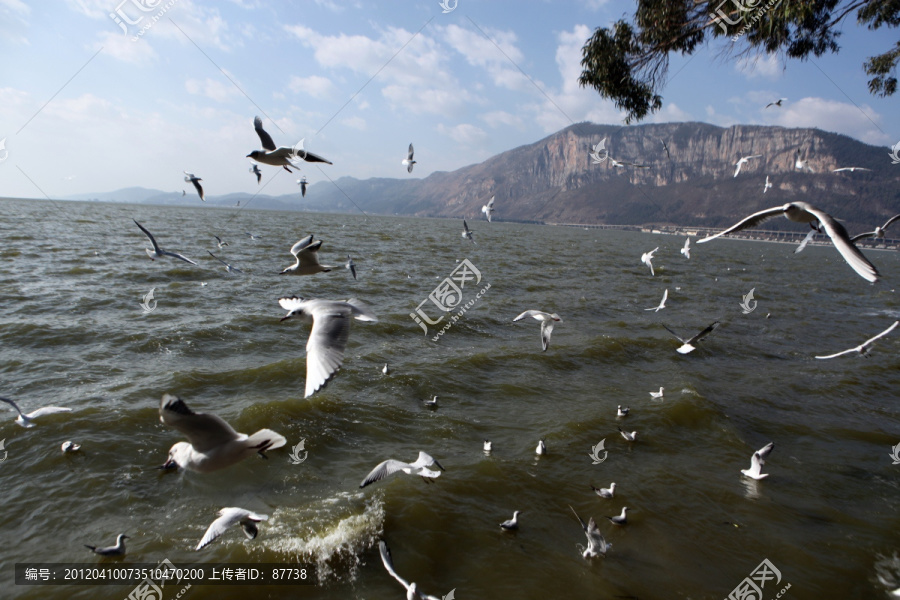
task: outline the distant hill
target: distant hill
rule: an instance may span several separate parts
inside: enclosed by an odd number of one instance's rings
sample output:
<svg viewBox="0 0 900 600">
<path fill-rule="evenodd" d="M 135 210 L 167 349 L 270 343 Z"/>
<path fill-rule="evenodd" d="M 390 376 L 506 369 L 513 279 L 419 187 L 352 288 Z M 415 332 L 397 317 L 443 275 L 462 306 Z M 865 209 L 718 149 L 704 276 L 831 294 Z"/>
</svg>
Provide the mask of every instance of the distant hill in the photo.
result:
<svg viewBox="0 0 900 600">
<path fill-rule="evenodd" d="M 753 212 L 794 200 L 806 200 L 842 219 L 851 231 L 868 229 L 900 211 L 900 166 L 891 164 L 887 148 L 868 145 L 843 135 L 816 130 L 744 125 L 724 128 L 702 123 L 649 124 L 629 127 L 578 123 L 540 140 L 452 172 L 435 172 L 425 178 L 376 178 L 361 180 L 349 177 L 311 184 L 305 199 L 296 194 L 275 197 L 259 195 L 253 199 L 252 207 L 353 213 L 361 208 L 369 213 L 476 219 L 481 216 L 481 207 L 492 195 L 496 197 L 494 218 L 500 220 L 597 224 L 656 224 L 718 226 L 728 225 Z M 133 188 L 107 194 L 82 194 L 78 199 L 91 199 L 179 204 L 185 201 L 180 194 Z M 648 168 L 614 167 L 609 159 L 595 165 L 589 156 L 593 146 L 604 140 L 609 156 L 621 162 L 635 163 Z M 209 203 L 219 205 L 243 204 L 252 198 L 250 193 L 208 198 Z M 744 165 L 738 177 L 732 177 L 739 156 L 762 154 Z M 799 150 L 813 172 L 795 170 L 795 152 Z M 833 168 L 868 167 L 871 171 L 832 173 Z M 784 220 L 773 220 L 766 228 L 797 227 Z M 766 174 L 774 186 L 763 194 Z"/>
</svg>

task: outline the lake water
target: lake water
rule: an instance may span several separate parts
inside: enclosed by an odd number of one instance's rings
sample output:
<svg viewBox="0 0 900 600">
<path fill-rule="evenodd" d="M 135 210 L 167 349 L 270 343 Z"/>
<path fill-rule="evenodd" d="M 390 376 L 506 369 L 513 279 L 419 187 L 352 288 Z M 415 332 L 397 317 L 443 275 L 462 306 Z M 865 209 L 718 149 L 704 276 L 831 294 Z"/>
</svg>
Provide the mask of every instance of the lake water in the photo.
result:
<svg viewBox="0 0 900 600">
<path fill-rule="evenodd" d="M 317 566 L 315 587 L 194 586 L 181 596 L 189 600 L 209 598 L 403 598 L 403 589 L 382 568 L 376 541 L 386 539 L 400 575 L 436 597 L 477 598 L 726 598 L 766 558 L 780 573 L 780 581 L 765 581 L 763 596 L 804 599 L 885 598 L 885 583 L 900 587 L 900 468 L 889 455 L 900 439 L 900 331 L 880 341 L 868 357 L 813 358 L 857 345 L 900 318 L 898 253 L 866 250 L 885 278 L 873 286 L 855 274 L 832 246 L 810 247 L 796 256 L 792 245 L 722 239 L 694 247 L 689 261 L 679 253 L 684 237 L 469 220 L 477 245 L 463 238 L 459 221 L 237 210 L 0 200 L 0 395 L 16 399 L 25 411 L 48 405 L 71 407 L 72 414 L 46 416 L 33 429 L 20 428 L 4 405 L 0 430 L 7 454 L 0 466 L 3 598 L 124 599 L 135 586 L 13 586 L 14 562 L 121 564 L 137 563 L 310 563 Z M 158 421 L 159 398 L 165 393 L 177 394 L 195 411 L 216 413 L 247 434 L 266 427 L 284 434 L 289 445 L 212 474 L 156 471 L 181 434 Z M 294 295 L 332 299 L 360 298 L 378 314 L 378 323 L 354 322 L 342 369 L 326 388 L 304 400 L 306 323 L 280 320 L 279 296 Z M 441 314 L 428 297 L 466 258 L 481 278 L 465 282 L 459 307 L 470 306 L 436 342 L 431 339 L 450 317 L 425 333 L 409 314 L 420 307 L 433 320 Z M 360 279 L 343 269 L 304 278 L 277 275 L 294 261 L 288 248 L 310 232 L 324 240 L 319 260 L 339 266 L 352 254 Z M 200 552 L 192 551 L 219 508 L 238 506 L 270 515 L 254 541 L 235 528 Z M 413 461 L 423 449 L 447 469 L 432 485 L 402 474 L 360 490 L 361 479 L 384 458 Z M 579 555 L 586 538 L 568 505 L 586 520 L 593 515 L 613 548 L 605 558 L 588 561 Z M 537 321 L 511 322 L 526 308 L 559 313 L 549 350 L 542 352 Z M 201 264 L 147 260 L 147 240 L 131 219 L 153 231 L 163 248 L 183 253 Z M 679 344 L 662 325 L 689 337 L 717 319 L 722 324 L 689 355 L 675 353 Z M 83 544 L 112 544 L 119 532 L 130 536 L 125 560 L 99 560 Z M 776 442 L 758 484 L 741 477 L 755 449 Z M 602 518 L 629 506 L 629 525 L 617 528 Z M 507 534 L 497 525 L 520 509 L 520 531 Z M 615 499 L 599 499 L 590 489 L 617 482 Z M 657 246 L 654 278 L 639 256 Z M 739 303 L 753 287 L 757 307 L 745 315 Z M 293 465 L 290 448 L 303 440 L 305 461 Z M 207 249 L 245 271 L 229 275 Z M 61 454 L 64 439 L 82 443 L 80 454 Z M 607 454 L 599 465 L 588 455 L 603 440 Z M 152 287 L 157 305 L 147 314 L 140 304 Z M 617 426 L 639 431 L 635 444 L 621 438 Z M 658 312 L 643 310 L 657 305 L 668 288 L 668 307 Z M 632 408 L 627 419 L 615 418 L 618 403 Z M 549 454 L 538 458 L 533 449 L 545 438 Z M 421 401 L 436 395 L 440 406 L 429 410 Z M 490 457 L 481 452 L 484 438 L 494 442 Z M 219 251 L 213 234 L 230 244 Z M 663 400 L 649 397 L 663 385 Z"/>
</svg>

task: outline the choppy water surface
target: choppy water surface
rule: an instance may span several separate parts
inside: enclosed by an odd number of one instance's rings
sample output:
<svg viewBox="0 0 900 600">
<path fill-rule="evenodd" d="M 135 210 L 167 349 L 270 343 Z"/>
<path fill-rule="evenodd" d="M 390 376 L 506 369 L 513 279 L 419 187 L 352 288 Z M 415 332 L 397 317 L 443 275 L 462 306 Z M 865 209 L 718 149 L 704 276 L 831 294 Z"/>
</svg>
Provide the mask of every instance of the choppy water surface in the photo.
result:
<svg viewBox="0 0 900 600">
<path fill-rule="evenodd" d="M 183 598 L 402 598 L 404 592 L 382 567 L 375 543 L 387 540 L 400 574 L 439 598 L 454 589 L 456 598 L 725 598 L 765 558 L 780 570 L 783 581 L 765 585 L 767 599 L 791 583 L 783 598 L 884 598 L 879 576 L 900 586 L 898 466 L 888 456 L 900 437 L 897 394 L 900 334 L 880 341 L 868 359 L 850 356 L 822 362 L 812 358 L 856 345 L 900 319 L 900 304 L 893 288 L 900 272 L 897 253 L 866 251 L 885 279 L 871 286 L 853 272 L 832 247 L 810 247 L 797 256 L 790 245 L 727 240 L 694 247 L 690 261 L 679 255 L 683 237 L 472 221 L 477 246 L 460 236 L 461 222 L 443 220 L 69 203 L 2 201 L 0 207 L 0 393 L 18 400 L 26 410 L 49 404 L 74 408 L 72 415 L 51 415 L 30 430 L 17 426 L 6 409 L 0 428 L 9 455 L 0 465 L 3 598 L 124 598 L 132 587 L 14 587 L 13 562 L 99 562 L 82 544 L 111 544 L 118 532 L 129 534 L 128 562 L 310 562 L 318 566 L 318 586 L 300 588 L 192 587 Z M 158 401 L 165 392 L 179 394 L 195 411 L 214 412 L 248 434 L 266 426 L 285 435 L 288 447 L 209 475 L 155 471 L 180 434 L 158 422 Z M 306 324 L 281 320 L 278 296 L 293 295 L 334 299 L 359 298 L 375 309 L 379 323 L 354 322 L 343 369 L 324 390 L 304 400 Z M 436 343 L 409 316 L 465 258 L 481 272 L 482 280 L 463 289 L 465 302 L 488 283 L 490 287 Z M 403 475 L 360 490 L 357 485 L 375 464 L 389 457 L 412 460 L 420 449 L 430 452 L 448 469 L 432 486 Z M 311 232 L 324 240 L 320 261 L 340 266 L 351 253 L 360 274 L 357 282 L 343 269 L 310 277 L 279 277 L 294 242 Z M 198 554 L 192 549 L 223 506 L 239 506 L 271 515 L 252 542 L 235 529 Z M 594 515 L 613 548 L 606 559 L 582 560 L 583 533 L 568 504 L 586 519 Z M 542 353 L 537 322 L 512 323 L 512 317 L 531 307 L 561 314 L 548 351 Z M 148 227 L 164 248 L 184 253 L 201 264 L 147 260 L 147 241 L 131 218 Z M 723 324 L 688 357 L 661 324 L 690 336 L 718 318 Z M 776 445 L 758 485 L 741 479 L 752 453 L 771 440 Z M 497 525 L 521 509 L 521 530 L 511 535 Z M 231 276 L 205 251 L 212 250 L 246 273 Z M 603 518 L 629 508 L 629 525 L 616 529 Z M 600 500 L 591 487 L 618 483 L 614 500 Z M 67 438 L 84 444 L 80 454 L 63 456 L 58 447 Z M 289 448 L 305 439 L 306 461 L 292 465 Z M 759 306 L 748 315 L 738 305 L 752 287 Z M 657 245 L 654 278 L 638 259 Z M 595 465 L 588 454 L 603 439 L 608 457 Z M 141 298 L 153 287 L 157 306 L 147 315 Z M 639 434 L 631 445 L 617 432 L 619 423 Z M 631 406 L 629 418 L 616 422 L 616 404 Z M 643 310 L 656 305 L 667 288 L 669 304 L 659 312 Z M 533 448 L 545 438 L 550 454 L 537 459 Z M 665 400 L 652 402 L 648 392 L 665 386 Z M 430 411 L 421 401 L 436 394 L 440 408 Z M 485 438 L 493 440 L 493 455 L 481 453 Z M 435 319 L 439 313 L 429 300 L 422 308 Z M 230 243 L 218 251 L 213 233 Z"/>
</svg>

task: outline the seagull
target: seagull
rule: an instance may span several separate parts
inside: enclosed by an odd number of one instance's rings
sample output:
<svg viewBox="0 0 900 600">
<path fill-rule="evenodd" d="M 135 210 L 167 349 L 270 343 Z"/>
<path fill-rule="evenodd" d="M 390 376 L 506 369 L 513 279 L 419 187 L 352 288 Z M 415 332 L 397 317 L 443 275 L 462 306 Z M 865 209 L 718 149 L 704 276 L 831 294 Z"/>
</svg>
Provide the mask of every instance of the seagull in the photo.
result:
<svg viewBox="0 0 900 600">
<path fill-rule="evenodd" d="M 615 493 L 616 483 L 612 482 L 609 488 L 599 488 L 591 486 L 592 490 L 601 498 L 613 498 Z"/>
<path fill-rule="evenodd" d="M 282 167 L 289 172 L 293 172 L 289 167 L 300 169 L 295 162 L 295 158 L 300 158 L 308 162 L 322 162 L 328 164 L 334 164 L 320 156 L 303 150 L 303 139 L 294 147 L 277 147 L 271 137 L 263 128 L 261 118 L 256 116 L 254 120 L 254 126 L 264 150 L 255 150 L 246 156 L 259 163 Z"/>
<path fill-rule="evenodd" d="M 393 565 L 391 554 L 389 549 L 384 541 L 379 541 L 379 548 L 382 561 L 388 573 L 398 581 L 407 591 L 406 600 L 442 600 L 434 596 L 421 594 L 418 590 L 416 582 L 409 583 L 399 576 L 396 572 Z"/>
<path fill-rule="evenodd" d="M 796 254 L 802 252 L 809 243 L 819 231 L 813 227 L 808 233 L 797 247 L 794 252 Z"/>
<path fill-rule="evenodd" d="M 244 272 L 235 267 L 216 256 L 210 251 L 208 252 L 211 256 L 223 264 L 229 273 L 233 272 L 242 273 Z"/>
<path fill-rule="evenodd" d="M 649 267 L 651 271 L 651 275 L 655 277 L 655 274 L 652 263 L 653 256 L 656 251 L 658 251 L 659 247 L 656 247 L 655 249 L 649 252 L 642 254 L 641 258 L 641 262 Z"/>
<path fill-rule="evenodd" d="M 76 452 L 80 450 L 81 446 L 80 444 L 76 444 L 71 441 L 65 441 L 61 446 L 61 451 L 64 453 L 72 453 Z"/>
<path fill-rule="evenodd" d="M 262 174 L 258 167 L 258 165 L 254 164 L 250 169 L 249 171 L 254 174 L 255 174 L 258 182 L 258 185 L 261 181 Z"/>
<path fill-rule="evenodd" d="M 770 183 L 769 177 L 767 174 L 764 186 L 764 194 L 767 193 L 768 189 L 772 188 L 774 184 Z"/>
<path fill-rule="evenodd" d="M 425 452 L 420 451 L 417 460 L 412 463 L 407 463 L 392 459 L 384 461 L 378 465 L 365 477 L 359 487 L 362 488 L 379 481 L 397 472 L 402 472 L 411 475 L 418 475 L 424 478 L 436 478 L 440 476 L 441 472 L 437 470 L 432 470 L 427 467 L 435 466 L 442 471 L 444 469 L 435 459 Z"/>
<path fill-rule="evenodd" d="M 307 186 L 307 180 L 305 176 L 302 176 L 301 179 L 297 180 L 298 185 L 300 185 L 301 191 L 301 197 L 305 197 Z"/>
<path fill-rule="evenodd" d="M 338 301 L 315 299 L 305 300 L 296 296 L 279 298 L 280 306 L 289 311 L 282 321 L 296 316 L 312 321 L 312 327 L 306 347 L 307 353 L 306 357 L 307 371 L 304 397 L 308 397 L 326 385 L 341 366 L 346 345 L 349 337 L 351 317 L 363 321 L 377 322 L 377 318 L 370 308 L 358 300 Z"/>
<path fill-rule="evenodd" d="M 501 528 L 507 531 L 517 530 L 519 528 L 517 519 L 519 514 L 521 514 L 521 511 L 515 510 L 512 519 L 507 520 L 499 524 Z"/>
<path fill-rule="evenodd" d="M 218 511 L 218 518 L 212 522 L 206 531 L 203 537 L 194 550 L 199 551 L 224 533 L 232 526 L 239 523 L 244 533 L 248 539 L 256 539 L 258 532 L 257 523 L 268 519 L 268 515 L 259 514 L 237 507 L 226 507 Z"/>
<path fill-rule="evenodd" d="M 482 207 L 481 211 L 486 217 L 489 222 L 491 222 L 491 215 L 494 211 L 493 207 L 495 198 L 494 195 L 488 202 L 488 203 Z"/>
<path fill-rule="evenodd" d="M 751 160 L 751 159 L 760 157 L 763 155 L 750 155 L 752 156 L 743 157 L 739 158 L 738 162 L 734 165 L 736 168 L 733 177 L 737 177 L 741 170 L 742 166 Z"/>
<path fill-rule="evenodd" d="M 570 505 L 570 507 L 583 528 L 587 538 L 588 545 L 583 554 L 583 558 L 591 558 L 605 555 L 612 546 L 612 544 L 607 543 L 598 528 L 592 516 L 587 524 L 581 519 Z"/>
<path fill-rule="evenodd" d="M 427 399 L 423 401 L 423 403 L 426 407 L 433 408 L 437 408 L 438 404 L 438 397 L 434 395 L 433 399 L 429 400 Z"/>
<path fill-rule="evenodd" d="M 716 321 L 699 333 L 688 339 L 684 339 L 679 336 L 664 324 L 663 325 L 668 331 L 680 341 L 684 344 L 676 350 L 681 354 L 685 354 L 689 353 L 695 349 L 694 343 L 700 340 L 714 330 L 720 323 Z"/>
<path fill-rule="evenodd" d="M 626 514 L 629 509 L 627 507 L 623 507 L 622 511 L 621 511 L 620 515 L 610 517 L 609 515 L 605 517 L 610 520 L 610 522 L 616 525 L 625 525 L 627 522 L 627 518 Z"/>
<path fill-rule="evenodd" d="M 754 453 L 751 458 L 751 465 L 749 469 L 742 469 L 741 471 L 743 475 L 758 480 L 763 479 L 769 475 L 761 473 L 761 466 L 765 464 L 765 460 L 771 452 L 774 447 L 774 442 L 771 442 Z"/>
<path fill-rule="evenodd" d="M 197 263 L 180 254 L 164 250 L 160 247 L 151 233 L 134 219 L 133 220 L 137 225 L 147 236 L 150 240 L 153 246 L 153 250 L 149 249 L 144 249 L 151 260 L 153 260 L 167 256 L 177 258 L 188 263 L 196 265 Z"/>
<path fill-rule="evenodd" d="M 795 201 L 776 207 L 757 212 L 747 217 L 738 223 L 721 232 L 698 241 L 697 243 L 704 243 L 721 236 L 737 231 L 756 226 L 768 219 L 780 214 L 792 221 L 802 223 L 817 223 L 823 227 L 837 249 L 846 261 L 860 276 L 871 282 L 877 281 L 879 277 L 878 271 L 853 244 L 844 226 L 830 215 L 805 202 Z"/>
<path fill-rule="evenodd" d="M 217 241 L 217 245 L 219 249 L 223 248 L 223 247 L 228 245 L 228 243 L 223 241 L 219 236 L 214 236 Z"/>
<path fill-rule="evenodd" d="M 245 233 L 251 240 L 255 240 L 254 241 L 259 239 L 259 237 L 249 232 L 245 232 Z"/>
<path fill-rule="evenodd" d="M 664 140 L 660 139 L 660 140 L 667 155 L 667 159 L 671 161 L 671 158 L 668 146 Z"/>
<path fill-rule="evenodd" d="M 464 229 L 461 234 L 462 238 L 467 238 L 473 242 L 474 245 L 475 243 L 473 236 L 473 232 L 469 230 L 465 218 L 464 221 Z"/>
<path fill-rule="evenodd" d="M 382 371 L 384 375 L 388 375 L 389 374 L 389 370 L 388 365 L 389 364 L 385 363 L 383 368 Z"/>
<path fill-rule="evenodd" d="M 544 440 L 540 439 L 536 447 L 535 451 L 537 455 L 546 455 L 547 453 L 546 445 Z"/>
<path fill-rule="evenodd" d="M 637 431 L 628 432 L 624 430 L 619 426 L 618 429 L 622 436 L 628 441 L 632 442 L 636 441 L 636 437 Z"/>
<path fill-rule="evenodd" d="M 130 537 L 124 534 L 118 534 L 115 546 L 99 547 L 88 545 L 84 545 L 89 549 L 95 553 L 102 556 L 123 556 L 126 554 L 126 550 L 124 540 L 126 539 L 130 539 Z"/>
<path fill-rule="evenodd" d="M 414 155 L 414 150 L 413 145 L 414 144 L 410 143 L 408 150 L 407 158 L 401 161 L 401 164 L 407 166 L 408 173 L 412 173 L 413 169 L 413 165 L 417 162 L 413 159 Z"/>
<path fill-rule="evenodd" d="M 680 251 L 680 253 L 684 255 L 686 259 L 690 259 L 690 238 L 688 237 L 685 242 L 684 246 L 683 247 Z"/>
<path fill-rule="evenodd" d="M 774 105 L 780 107 L 782 106 L 782 102 L 788 99 L 786 98 L 781 98 L 777 100 L 770 103 L 766 105 L 766 109 Z"/>
<path fill-rule="evenodd" d="M 884 239 L 886 230 L 890 225 L 898 219 L 900 219 L 900 214 L 897 214 L 889 219 L 884 225 L 880 227 L 876 226 L 874 231 L 856 235 L 850 239 L 851 242 L 855 242 L 860 239 L 868 237 L 872 237 L 880 239 Z"/>
<path fill-rule="evenodd" d="M 798 148 L 795 155 L 795 169 L 800 170 L 807 169 L 811 172 L 815 172 L 808 164 L 808 160 L 801 160 L 801 150 Z"/>
<path fill-rule="evenodd" d="M 5 398 L 0 398 L 1 401 L 5 402 L 14 408 L 18 414 L 15 422 L 26 429 L 34 426 L 33 420 L 39 417 L 46 415 L 63 412 L 71 412 L 72 408 L 50 406 L 37 409 L 29 413 L 23 413 L 17 404 L 12 400 Z"/>
<path fill-rule="evenodd" d="M 483 452 L 486 454 L 490 454 L 492 451 L 492 442 L 489 440 L 485 439 L 483 442 Z"/>
<path fill-rule="evenodd" d="M 652 399 L 662 398 L 664 395 L 664 387 L 661 386 L 658 392 L 649 392 L 649 395 L 650 393 Z"/>
<path fill-rule="evenodd" d="M 357 278 L 355 264 L 349 254 L 347 256 L 348 260 L 344 265 L 346 269 L 350 271 L 355 281 Z"/>
<path fill-rule="evenodd" d="M 319 264 L 317 253 L 322 244 L 322 239 L 313 243 L 313 235 L 311 234 L 293 245 L 290 251 L 296 260 L 295 264 L 284 269 L 280 274 L 311 275 L 321 272 L 330 272 L 333 267 Z"/>
<path fill-rule="evenodd" d="M 204 191 L 202 187 L 199 182 L 203 180 L 196 177 L 194 174 L 184 171 L 186 177 L 184 178 L 185 182 L 191 182 L 194 186 L 198 193 L 201 200 L 205 202 Z"/>
<path fill-rule="evenodd" d="M 178 430 L 188 438 L 188 442 L 179 442 L 173 445 L 169 451 L 167 461 L 159 468 L 166 469 L 179 468 L 206 473 L 230 466 L 256 453 L 264 457 L 267 450 L 279 448 L 285 445 L 286 439 L 279 434 L 268 429 L 262 429 L 250 436 L 236 432 L 224 419 L 212 414 L 192 412 L 183 401 L 175 396 L 166 393 L 161 400 L 159 409 L 161 422 Z"/>
<path fill-rule="evenodd" d="M 622 418 L 626 417 L 629 413 L 630 412 L 630 408 L 626 407 L 624 409 L 621 405 L 617 405 L 617 417 Z"/>
<path fill-rule="evenodd" d="M 643 309 L 647 311 L 652 310 L 655 312 L 657 312 L 661 309 L 665 308 L 665 304 L 667 300 L 668 296 L 668 290 L 666 289 L 659 305 L 658 306 L 645 309 Z"/>
<path fill-rule="evenodd" d="M 844 167 L 842 168 L 833 169 L 832 172 L 842 172 L 847 171 L 852 172 L 857 171 L 873 171 L 869 168 L 857 167 Z"/>
<path fill-rule="evenodd" d="M 519 321 L 527 317 L 532 317 L 541 322 L 541 338 L 543 351 L 546 351 L 549 346 L 550 339 L 554 326 L 554 322 L 562 322 L 562 319 L 555 313 L 548 313 L 536 310 L 527 310 L 513 319 L 513 323 Z"/>
<path fill-rule="evenodd" d="M 878 339 L 886 335 L 895 329 L 900 323 L 900 321 L 895 321 L 890 327 L 856 347 L 830 355 L 824 356 L 816 356 L 815 359 L 828 359 L 855 352 L 862 356 L 867 356 L 874 342 Z"/>
</svg>

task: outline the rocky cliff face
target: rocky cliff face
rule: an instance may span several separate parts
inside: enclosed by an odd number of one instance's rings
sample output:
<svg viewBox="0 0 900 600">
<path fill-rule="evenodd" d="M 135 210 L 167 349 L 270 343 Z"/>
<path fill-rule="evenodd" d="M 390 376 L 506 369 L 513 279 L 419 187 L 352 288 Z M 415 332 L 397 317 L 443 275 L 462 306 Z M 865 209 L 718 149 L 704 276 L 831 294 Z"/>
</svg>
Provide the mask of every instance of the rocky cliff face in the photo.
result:
<svg viewBox="0 0 900 600">
<path fill-rule="evenodd" d="M 766 126 L 738 126 L 723 128 L 701 123 L 657 124 L 625 127 L 579 123 L 535 143 L 510 150 L 485 161 L 450 173 L 436 173 L 422 180 L 375 180 L 376 184 L 347 179 L 339 182 L 346 192 L 367 210 L 390 214 L 479 218 L 481 206 L 492 196 L 496 196 L 495 218 L 504 220 L 632 224 L 658 223 L 719 226 L 733 222 L 754 211 L 795 200 L 806 200 L 855 226 L 869 227 L 900 211 L 900 165 L 892 165 L 886 148 L 872 147 L 842 135 L 812 129 L 790 129 Z M 604 139 L 607 155 L 616 161 L 646 166 L 615 167 L 609 158 L 597 165 L 591 158 L 592 148 Z M 739 175 L 734 177 L 735 164 L 740 156 L 763 155 L 744 164 Z M 832 173 L 836 167 L 867 167 L 872 171 Z M 811 170 L 797 170 L 795 164 L 797 149 Z M 774 187 L 763 193 L 767 174 Z M 331 200 L 322 196 L 323 205 Z"/>
</svg>

